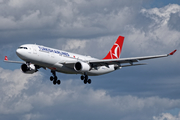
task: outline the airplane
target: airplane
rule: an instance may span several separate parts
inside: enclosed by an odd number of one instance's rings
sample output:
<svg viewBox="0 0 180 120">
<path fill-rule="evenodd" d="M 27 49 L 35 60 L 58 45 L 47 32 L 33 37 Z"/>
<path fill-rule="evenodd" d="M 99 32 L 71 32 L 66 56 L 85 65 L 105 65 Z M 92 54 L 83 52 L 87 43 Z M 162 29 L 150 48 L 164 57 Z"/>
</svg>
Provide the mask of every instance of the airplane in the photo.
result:
<svg viewBox="0 0 180 120">
<path fill-rule="evenodd" d="M 112 47 L 107 55 L 103 59 L 99 59 L 88 56 L 81 55 L 60 50 L 40 45 L 32 44 L 24 44 L 17 48 L 16 53 L 19 58 L 23 60 L 24 61 L 16 61 L 8 60 L 8 56 L 5 56 L 5 62 L 14 63 L 18 63 L 22 64 L 21 67 L 22 72 L 28 74 L 32 74 L 38 71 L 38 69 L 42 68 L 47 69 L 47 68 L 51 70 L 52 75 L 50 78 L 54 85 L 58 84 L 60 86 L 61 82 L 58 78 L 55 72 L 59 72 L 67 74 L 81 74 L 81 80 L 83 80 L 85 85 L 86 83 L 91 84 L 91 79 L 89 79 L 89 76 L 96 76 L 106 74 L 122 68 L 125 67 L 141 65 L 147 65 L 144 63 L 136 63 L 142 60 L 152 59 L 156 58 L 167 57 L 174 54 L 177 50 L 175 50 L 172 52 L 168 54 L 150 56 L 138 57 L 124 58 L 120 58 L 121 53 L 124 40 L 124 36 L 119 36 L 117 40 Z"/>
</svg>

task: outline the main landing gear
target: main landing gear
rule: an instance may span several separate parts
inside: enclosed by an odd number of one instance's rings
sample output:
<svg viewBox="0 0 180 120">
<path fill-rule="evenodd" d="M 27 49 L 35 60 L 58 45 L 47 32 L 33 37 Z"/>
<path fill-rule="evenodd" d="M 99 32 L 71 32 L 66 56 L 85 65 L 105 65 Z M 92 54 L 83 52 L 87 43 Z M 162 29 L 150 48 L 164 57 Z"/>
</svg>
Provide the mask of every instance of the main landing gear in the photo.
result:
<svg viewBox="0 0 180 120">
<path fill-rule="evenodd" d="M 81 78 L 81 80 L 84 80 L 84 84 L 88 84 L 86 83 L 91 84 L 91 80 L 90 78 L 89 80 L 87 75 L 82 75 Z"/>
<path fill-rule="evenodd" d="M 56 72 L 55 71 L 51 71 L 51 72 L 53 76 L 50 77 L 50 80 L 54 82 L 53 83 L 55 86 L 56 84 L 60 85 L 61 83 L 61 81 L 60 80 L 56 80 L 58 79 L 56 75 Z"/>
<path fill-rule="evenodd" d="M 53 84 L 56 85 L 56 84 L 60 85 L 61 83 L 60 79 L 59 81 L 56 75 L 56 71 L 51 70 L 52 76 L 50 78 L 51 81 L 53 81 Z M 88 84 L 86 83 L 91 84 L 91 79 L 88 79 L 88 75 L 85 74 L 81 76 L 81 80 L 83 80 L 85 85 L 86 84 Z"/>
</svg>

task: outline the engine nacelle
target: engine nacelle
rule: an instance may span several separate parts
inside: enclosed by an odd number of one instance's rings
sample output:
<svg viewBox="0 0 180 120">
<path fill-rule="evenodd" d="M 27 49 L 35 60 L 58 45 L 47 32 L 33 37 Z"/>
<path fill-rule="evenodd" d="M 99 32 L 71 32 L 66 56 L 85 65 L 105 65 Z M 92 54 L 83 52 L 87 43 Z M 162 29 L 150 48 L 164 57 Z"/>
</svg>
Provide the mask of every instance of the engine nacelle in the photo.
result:
<svg viewBox="0 0 180 120">
<path fill-rule="evenodd" d="M 89 64 L 84 62 L 77 62 L 76 64 L 75 62 L 74 68 L 76 71 L 81 72 L 86 72 L 90 71 L 91 68 Z"/>
<path fill-rule="evenodd" d="M 21 65 L 21 69 L 24 73 L 28 74 L 32 74 L 38 71 L 37 70 L 37 69 L 35 65 L 34 64 L 30 64 L 29 66 L 25 64 L 23 64 Z"/>
</svg>

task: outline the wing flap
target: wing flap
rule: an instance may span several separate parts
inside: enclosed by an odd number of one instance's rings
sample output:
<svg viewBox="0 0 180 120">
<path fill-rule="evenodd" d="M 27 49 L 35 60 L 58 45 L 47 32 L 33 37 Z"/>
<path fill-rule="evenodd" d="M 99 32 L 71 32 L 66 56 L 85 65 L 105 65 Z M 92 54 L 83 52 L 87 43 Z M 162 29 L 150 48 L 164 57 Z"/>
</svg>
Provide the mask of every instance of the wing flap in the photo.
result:
<svg viewBox="0 0 180 120">
<path fill-rule="evenodd" d="M 120 67 L 128 67 L 133 66 L 144 65 L 148 65 L 145 63 L 141 63 L 139 64 L 127 65 L 123 65 Z"/>
</svg>

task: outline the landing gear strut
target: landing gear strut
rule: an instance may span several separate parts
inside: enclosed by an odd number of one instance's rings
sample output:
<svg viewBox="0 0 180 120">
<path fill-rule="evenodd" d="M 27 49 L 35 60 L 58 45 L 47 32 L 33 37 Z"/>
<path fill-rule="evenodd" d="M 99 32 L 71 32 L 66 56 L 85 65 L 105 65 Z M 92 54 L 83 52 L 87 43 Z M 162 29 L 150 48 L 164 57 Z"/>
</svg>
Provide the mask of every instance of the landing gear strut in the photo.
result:
<svg viewBox="0 0 180 120">
<path fill-rule="evenodd" d="M 51 71 L 51 72 L 53 76 L 50 77 L 50 80 L 54 82 L 53 83 L 55 86 L 56 84 L 60 85 L 61 83 L 61 81 L 60 80 L 56 80 L 58 79 L 56 75 L 56 71 Z"/>
<path fill-rule="evenodd" d="M 91 79 L 88 79 L 88 76 L 86 74 L 81 76 L 81 80 L 84 80 L 84 84 L 88 84 L 86 83 L 91 84 Z"/>
</svg>

